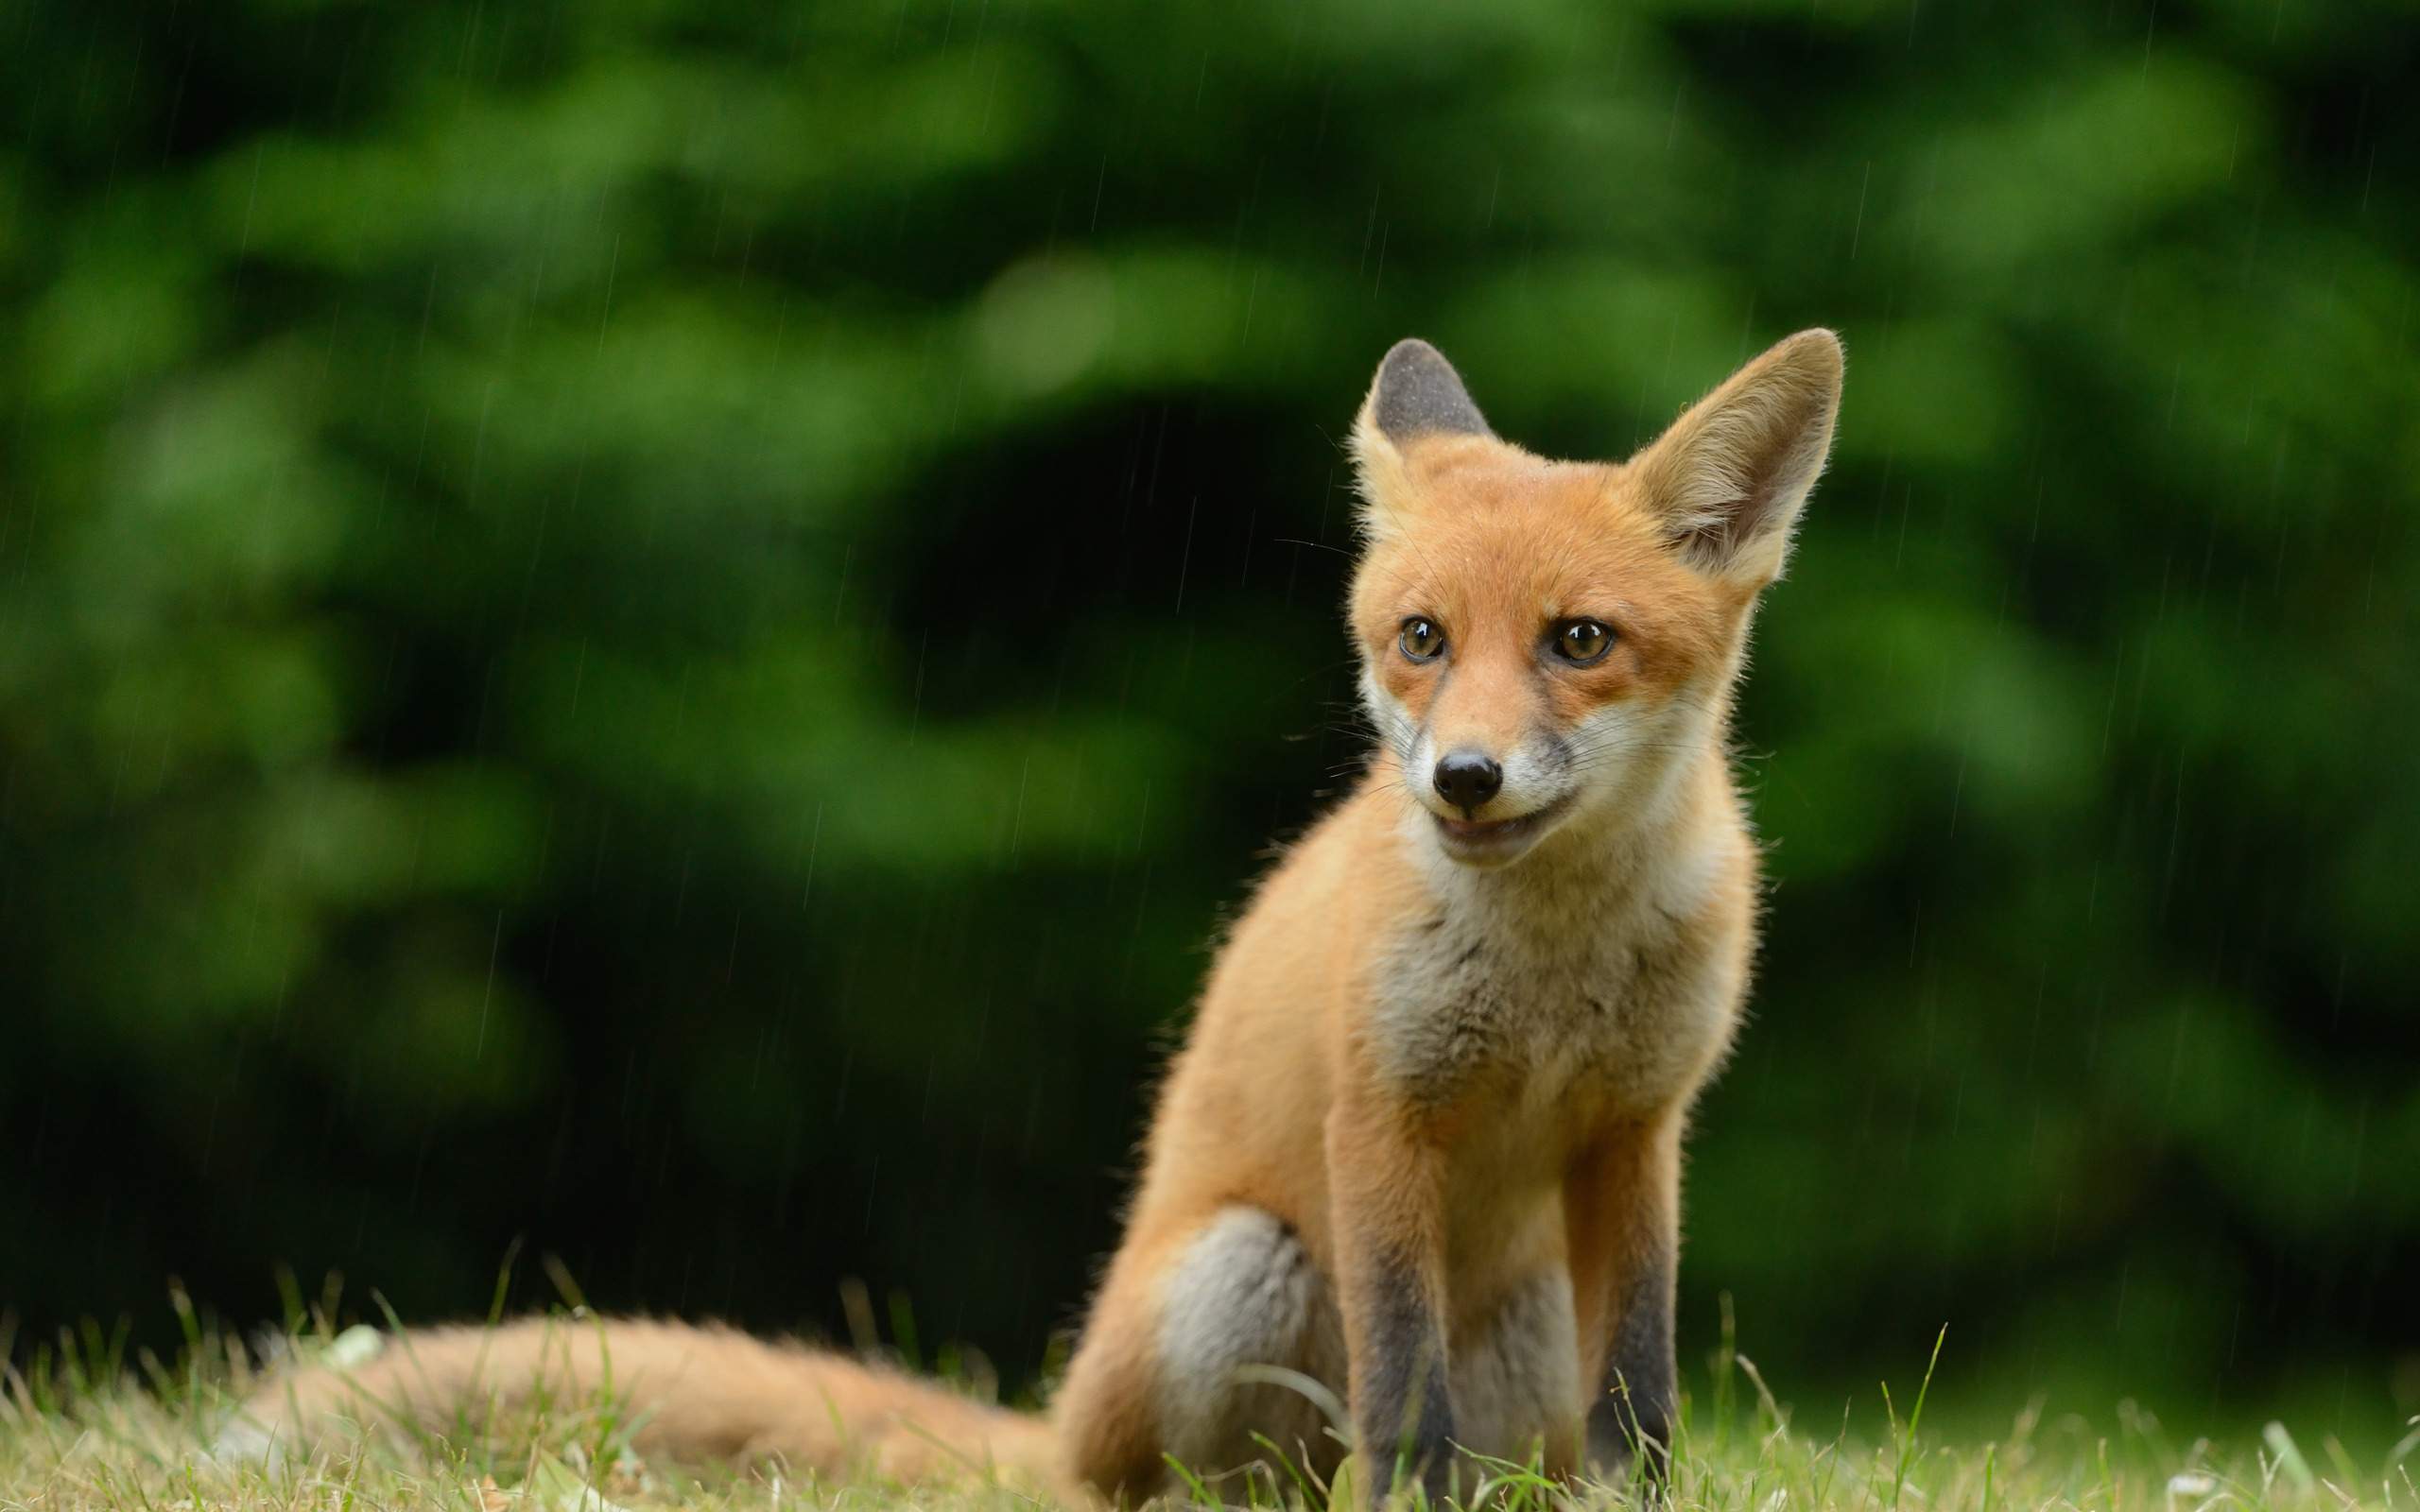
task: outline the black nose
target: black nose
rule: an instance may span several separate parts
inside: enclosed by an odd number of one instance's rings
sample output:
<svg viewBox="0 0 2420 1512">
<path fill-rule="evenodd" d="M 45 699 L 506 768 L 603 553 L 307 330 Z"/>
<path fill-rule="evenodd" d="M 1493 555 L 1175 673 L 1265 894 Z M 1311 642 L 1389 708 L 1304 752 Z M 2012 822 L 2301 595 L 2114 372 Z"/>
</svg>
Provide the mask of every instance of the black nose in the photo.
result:
<svg viewBox="0 0 2420 1512">
<path fill-rule="evenodd" d="M 1447 802 L 1470 814 L 1492 799 L 1501 789 L 1502 770 L 1497 762 L 1482 753 L 1464 751 L 1447 754 L 1437 761 L 1433 784 Z"/>
</svg>

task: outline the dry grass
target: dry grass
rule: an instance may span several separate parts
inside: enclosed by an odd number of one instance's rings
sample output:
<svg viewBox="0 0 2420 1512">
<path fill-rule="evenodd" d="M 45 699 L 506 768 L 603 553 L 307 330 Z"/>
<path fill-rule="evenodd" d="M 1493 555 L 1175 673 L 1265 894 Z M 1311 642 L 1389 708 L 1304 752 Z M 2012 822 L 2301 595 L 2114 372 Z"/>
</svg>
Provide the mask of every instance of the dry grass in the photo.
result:
<svg viewBox="0 0 2420 1512">
<path fill-rule="evenodd" d="M 633 1425 L 610 1401 L 551 1402 L 517 1421 L 440 1442 L 358 1441 L 337 1452 L 271 1464 L 224 1461 L 211 1452 L 215 1438 L 256 1380 L 247 1351 L 231 1339 L 201 1333 L 174 1368 L 143 1354 L 127 1363 L 95 1332 L 9 1371 L 0 1406 L 0 1512 L 366 1512 L 422 1507 L 455 1512 L 892 1512 L 1028 1510 L 1030 1500 L 1000 1486 L 916 1487 L 791 1478 L 778 1465 L 683 1467 L 643 1463 L 625 1447 Z M 2147 1415 L 2122 1407 L 2111 1434 L 2069 1417 L 2045 1424 L 2037 1405 L 1995 1441 L 1956 1446 L 1922 1435 L 1922 1392 L 1879 1443 L 1803 1431 L 1743 1358 L 1688 1410 L 1671 1485 L 1670 1512 L 2420 1512 L 2411 1467 L 2420 1457 L 2420 1429 L 2378 1465 L 2360 1466 L 2330 1438 L 2313 1457 L 2279 1424 L 2247 1446 L 2174 1445 Z M 1588 1487 L 1576 1496 L 1516 1465 L 1475 1463 L 1466 1468 L 1479 1494 L 1503 1512 L 1535 1512 L 1584 1503 L 1609 1510 L 1641 1501 L 1636 1486 Z M 1312 1483 L 1227 1482 L 1231 1499 L 1297 1512 L 1321 1512 L 1327 1488 Z M 310 1352 L 326 1345 L 306 1335 L 287 1346 Z"/>
</svg>

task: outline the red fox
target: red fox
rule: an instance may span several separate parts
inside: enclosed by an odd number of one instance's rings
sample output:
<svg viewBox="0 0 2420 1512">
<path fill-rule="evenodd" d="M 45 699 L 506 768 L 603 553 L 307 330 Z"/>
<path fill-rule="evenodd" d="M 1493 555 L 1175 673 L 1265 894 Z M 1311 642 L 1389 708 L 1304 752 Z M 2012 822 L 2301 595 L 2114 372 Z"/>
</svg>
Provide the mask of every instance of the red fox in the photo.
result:
<svg viewBox="0 0 2420 1512">
<path fill-rule="evenodd" d="M 1734 1036 L 1753 956 L 1759 860 L 1732 776 L 1728 720 L 1759 593 L 1782 574 L 1795 521 L 1827 457 L 1843 369 L 1838 338 L 1820 329 L 1790 336 L 1749 364 L 1626 464 L 1553 463 L 1496 438 L 1447 360 L 1416 339 L 1387 353 L 1353 429 L 1364 541 L 1348 609 L 1376 747 L 1356 792 L 1285 856 L 1226 940 L 1158 1101 L 1127 1227 L 1046 1420 L 999 1412 L 834 1356 L 662 1324 L 546 1325 L 416 1333 L 350 1375 L 321 1369 L 289 1378 L 254 1404 L 265 1428 L 386 1408 L 441 1424 L 463 1399 L 595 1385 L 608 1360 L 657 1448 L 680 1456 L 777 1452 L 833 1472 L 864 1464 L 908 1480 L 981 1468 L 1068 1500 L 1138 1501 L 1167 1486 L 1170 1461 L 1211 1473 L 1285 1456 L 1324 1473 L 1344 1452 L 1326 1414 L 1343 1409 L 1366 1493 L 1405 1476 L 1437 1498 L 1455 1487 L 1457 1450 L 1603 1474 L 1667 1445 L 1675 1399 L 1674 1307 L 1684 1123 Z"/>
</svg>

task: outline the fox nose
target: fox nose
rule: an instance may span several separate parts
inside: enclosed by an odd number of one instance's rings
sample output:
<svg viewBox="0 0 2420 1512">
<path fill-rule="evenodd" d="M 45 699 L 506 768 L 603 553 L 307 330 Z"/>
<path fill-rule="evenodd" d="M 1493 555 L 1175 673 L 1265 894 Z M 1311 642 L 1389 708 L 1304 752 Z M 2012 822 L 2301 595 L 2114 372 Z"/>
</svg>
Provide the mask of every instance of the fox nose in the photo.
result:
<svg viewBox="0 0 2420 1512">
<path fill-rule="evenodd" d="M 1437 791 L 1449 803 L 1470 815 L 1495 796 L 1502 784 L 1502 769 L 1497 762 L 1482 753 L 1459 750 L 1442 757 L 1436 765 L 1433 780 Z"/>
</svg>

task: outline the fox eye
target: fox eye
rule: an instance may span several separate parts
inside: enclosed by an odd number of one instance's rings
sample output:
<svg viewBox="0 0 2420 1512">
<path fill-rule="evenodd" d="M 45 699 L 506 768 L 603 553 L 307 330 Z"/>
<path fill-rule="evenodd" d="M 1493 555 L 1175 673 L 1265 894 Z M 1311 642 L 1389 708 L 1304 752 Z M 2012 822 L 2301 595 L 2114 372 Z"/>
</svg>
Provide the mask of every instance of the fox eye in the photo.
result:
<svg viewBox="0 0 2420 1512">
<path fill-rule="evenodd" d="M 1610 648 L 1614 639 L 1613 629 L 1601 623 L 1588 618 L 1565 622 L 1556 628 L 1552 642 L 1555 654 L 1573 665 L 1590 665 L 1602 659 Z"/>
<path fill-rule="evenodd" d="M 1432 622 L 1425 618 L 1415 617 L 1403 622 L 1399 643 L 1406 657 L 1418 663 L 1432 661 L 1442 654 L 1445 644 L 1444 632 Z"/>
</svg>

